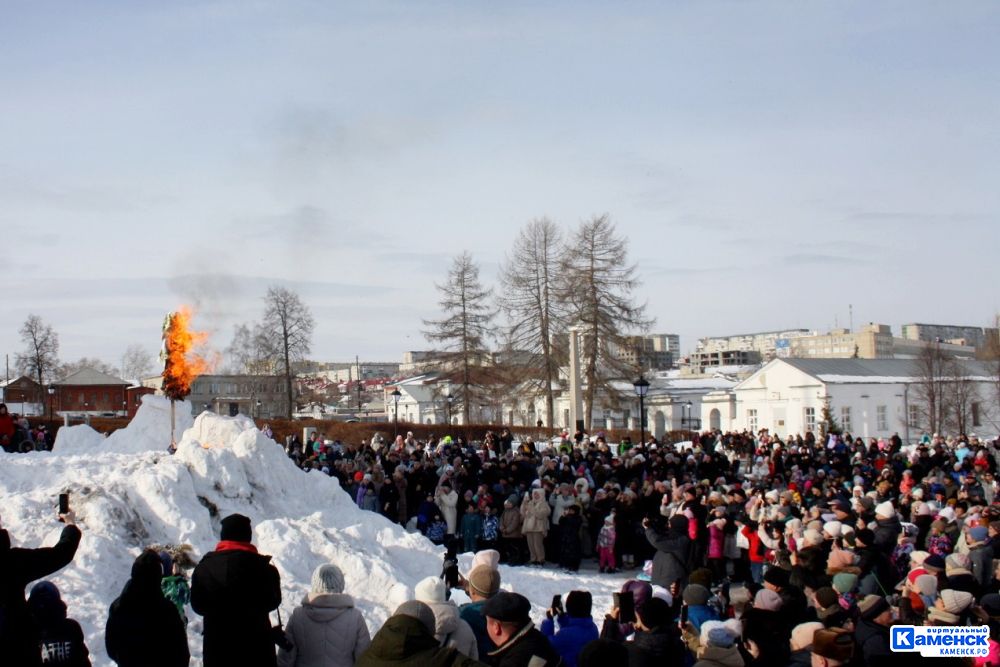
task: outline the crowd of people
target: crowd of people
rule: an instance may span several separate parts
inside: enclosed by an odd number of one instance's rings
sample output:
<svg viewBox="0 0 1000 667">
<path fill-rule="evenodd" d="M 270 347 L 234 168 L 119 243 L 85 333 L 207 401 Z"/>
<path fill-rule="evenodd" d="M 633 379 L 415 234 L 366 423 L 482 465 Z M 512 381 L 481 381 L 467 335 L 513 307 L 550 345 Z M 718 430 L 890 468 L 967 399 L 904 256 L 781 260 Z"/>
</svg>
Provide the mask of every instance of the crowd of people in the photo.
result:
<svg viewBox="0 0 1000 667">
<path fill-rule="evenodd" d="M 10 412 L 6 404 L 0 402 L 0 446 L 6 453 L 24 453 L 37 450 L 51 450 L 54 442 L 54 435 L 46 429 L 44 424 L 31 424 L 25 415 L 14 414 Z"/>
<path fill-rule="evenodd" d="M 933 658 L 933 665 L 1000 665 L 1000 506 L 996 505 L 997 442 L 928 434 L 912 445 L 895 438 L 865 440 L 845 434 L 782 439 L 768 433 L 706 433 L 680 446 L 650 440 L 636 444 L 565 434 L 559 442 L 516 442 L 507 430 L 475 444 L 448 437 L 421 442 L 408 434 L 386 444 L 378 438 L 354 447 L 319 439 L 289 445 L 288 455 L 311 473 L 336 476 L 353 501 L 443 545 L 447 566 L 461 550 L 475 553 L 465 574 L 430 573 L 374 635 L 349 594 L 337 563 L 318 564 L 308 592 L 283 627 L 269 619 L 282 600 L 277 569 L 253 547 L 250 520 L 237 514 L 221 520 L 221 541 L 195 565 L 167 552 L 146 550 L 135 560 L 129 582 L 109 610 L 105 635 L 106 653 L 120 665 L 188 665 L 186 624 L 189 611 L 204 617 L 204 665 L 492 665 L 502 667 L 615 664 L 744 667 L 878 664 L 922 660 L 918 654 L 893 653 L 889 638 L 892 625 L 987 626 L 988 655 Z M 25 587 L 70 563 L 80 536 L 69 513 L 60 543 L 51 549 L 12 549 L 7 532 L 0 532 L 0 574 L 3 578 L 0 635 L 4 664 L 90 664 L 82 634 L 51 581 L 36 582 L 25 599 Z M 549 607 L 543 618 L 532 616 L 531 592 L 504 589 L 500 563 L 577 571 L 582 566 L 612 572 L 624 569 L 628 577 L 614 601 L 596 601 L 609 611 L 596 623 L 594 594 L 581 587 L 535 605 Z M 460 588 L 470 601 L 458 607 L 450 598 Z"/>
</svg>

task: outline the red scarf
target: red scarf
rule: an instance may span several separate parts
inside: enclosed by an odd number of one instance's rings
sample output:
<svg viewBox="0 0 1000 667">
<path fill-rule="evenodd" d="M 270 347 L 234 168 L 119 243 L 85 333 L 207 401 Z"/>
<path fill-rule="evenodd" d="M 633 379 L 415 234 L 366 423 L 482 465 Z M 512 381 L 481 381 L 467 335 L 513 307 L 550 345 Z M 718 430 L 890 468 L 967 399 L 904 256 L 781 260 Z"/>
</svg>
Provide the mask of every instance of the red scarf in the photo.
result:
<svg viewBox="0 0 1000 667">
<path fill-rule="evenodd" d="M 224 551 L 245 551 L 253 553 L 258 553 L 257 548 L 249 542 L 244 542 L 229 540 L 222 540 L 216 546 L 215 551 L 219 552 Z"/>
</svg>

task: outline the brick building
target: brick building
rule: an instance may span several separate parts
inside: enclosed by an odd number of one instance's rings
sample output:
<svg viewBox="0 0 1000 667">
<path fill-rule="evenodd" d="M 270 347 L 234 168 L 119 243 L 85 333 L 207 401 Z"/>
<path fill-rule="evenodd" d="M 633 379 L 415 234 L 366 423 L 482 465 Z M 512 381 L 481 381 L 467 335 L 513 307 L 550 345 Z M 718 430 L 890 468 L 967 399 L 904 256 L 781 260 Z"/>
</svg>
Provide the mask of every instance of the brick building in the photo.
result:
<svg viewBox="0 0 1000 667">
<path fill-rule="evenodd" d="M 0 402 L 7 404 L 10 413 L 22 414 L 30 416 L 41 415 L 44 411 L 44 392 L 41 386 L 28 376 L 20 376 L 0 383 Z"/>
<path fill-rule="evenodd" d="M 91 368 L 84 368 L 52 384 L 55 391 L 52 399 L 55 413 L 59 415 L 124 416 L 130 412 L 134 413 L 135 405 L 130 406 L 128 389 L 131 383 L 119 378 L 103 373 Z"/>
</svg>

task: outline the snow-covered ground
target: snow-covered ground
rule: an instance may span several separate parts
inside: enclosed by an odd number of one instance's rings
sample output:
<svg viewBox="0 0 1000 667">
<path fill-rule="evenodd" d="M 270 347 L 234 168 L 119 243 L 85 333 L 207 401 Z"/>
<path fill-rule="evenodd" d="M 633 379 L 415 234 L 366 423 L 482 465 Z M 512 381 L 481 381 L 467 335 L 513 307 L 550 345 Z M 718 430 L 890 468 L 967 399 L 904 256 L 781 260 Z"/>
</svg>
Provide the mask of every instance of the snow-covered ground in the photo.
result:
<svg viewBox="0 0 1000 667">
<path fill-rule="evenodd" d="M 112 665 L 104 652 L 103 633 L 108 608 L 128 578 L 132 562 L 142 548 L 155 544 L 192 544 L 198 556 L 210 551 L 218 540 L 219 520 L 236 511 L 252 518 L 255 542 L 261 553 L 270 554 L 281 575 L 283 592 L 282 615 L 286 620 L 308 590 L 311 572 L 321 562 L 334 562 L 344 571 L 348 589 L 366 618 L 373 634 L 397 605 L 409 598 L 419 579 L 440 573 L 443 549 L 373 513 L 360 510 L 332 477 L 298 470 L 275 442 L 263 436 L 246 417 L 225 417 L 206 412 L 192 420 L 190 404 L 177 404 L 175 426 L 180 437 L 176 455 L 167 454 L 171 417 L 167 400 L 147 395 L 132 424 L 106 438 L 84 425 L 61 429 L 53 452 L 0 455 L 0 504 L 3 528 L 9 529 L 14 546 L 37 547 L 56 543 L 62 526 L 54 519 L 58 494 L 67 490 L 84 538 L 72 564 L 51 578 L 62 592 L 71 616 L 81 622 L 95 665 Z M 532 601 L 536 619 L 541 618 L 553 595 L 581 587 L 594 593 L 594 616 L 598 621 L 611 606 L 611 596 L 623 579 L 586 572 L 571 576 L 549 569 L 501 568 L 503 588 L 523 593 Z M 195 665 L 201 665 L 201 618 L 189 611 L 189 642 Z M 459 569 L 466 572 L 472 555 L 463 555 Z"/>
</svg>

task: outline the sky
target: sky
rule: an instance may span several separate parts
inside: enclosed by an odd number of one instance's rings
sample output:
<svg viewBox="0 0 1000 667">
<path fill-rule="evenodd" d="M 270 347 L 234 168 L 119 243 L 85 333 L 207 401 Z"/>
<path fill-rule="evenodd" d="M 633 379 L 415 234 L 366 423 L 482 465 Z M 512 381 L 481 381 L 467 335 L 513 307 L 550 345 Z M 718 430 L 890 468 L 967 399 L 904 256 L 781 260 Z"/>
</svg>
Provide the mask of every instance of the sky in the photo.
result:
<svg viewBox="0 0 1000 667">
<path fill-rule="evenodd" d="M 988 325 L 999 310 L 1000 211 L 1000 4 L 993 2 L 542 2 L 316 2 L 251 0 L 208 2 L 37 2 L 6 0 L 0 5 L 0 232 L 4 242 L 1 353 L 20 351 L 18 329 L 30 312 L 39 315 L 59 332 L 62 358 L 96 357 L 115 363 L 130 343 L 158 349 L 162 317 L 184 302 L 198 306 L 197 322 L 224 349 L 235 323 L 259 319 L 269 284 L 296 289 L 317 318 L 312 358 L 398 360 L 404 350 L 427 349 L 421 320 L 438 317 L 436 288 L 454 256 L 468 249 L 491 285 L 520 227 L 543 215 L 568 228 L 607 212 L 628 241 L 655 333 L 679 333 L 686 352 L 703 336 L 798 327 L 821 330 L 866 322 Z"/>
</svg>

